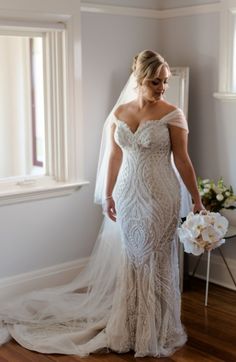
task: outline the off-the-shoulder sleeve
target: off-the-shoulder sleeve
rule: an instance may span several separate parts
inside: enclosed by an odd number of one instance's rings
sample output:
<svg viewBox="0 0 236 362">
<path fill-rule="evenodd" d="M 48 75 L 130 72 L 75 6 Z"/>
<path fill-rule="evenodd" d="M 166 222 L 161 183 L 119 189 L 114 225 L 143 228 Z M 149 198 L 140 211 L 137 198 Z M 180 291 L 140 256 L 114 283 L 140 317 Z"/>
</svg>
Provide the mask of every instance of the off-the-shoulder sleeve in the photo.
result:
<svg viewBox="0 0 236 362">
<path fill-rule="evenodd" d="M 172 112 L 171 112 L 167 115 L 167 119 L 168 125 L 172 126 L 176 126 L 186 130 L 188 133 L 189 131 L 188 124 L 184 114 L 182 110 L 178 108 L 177 109 Z"/>
</svg>

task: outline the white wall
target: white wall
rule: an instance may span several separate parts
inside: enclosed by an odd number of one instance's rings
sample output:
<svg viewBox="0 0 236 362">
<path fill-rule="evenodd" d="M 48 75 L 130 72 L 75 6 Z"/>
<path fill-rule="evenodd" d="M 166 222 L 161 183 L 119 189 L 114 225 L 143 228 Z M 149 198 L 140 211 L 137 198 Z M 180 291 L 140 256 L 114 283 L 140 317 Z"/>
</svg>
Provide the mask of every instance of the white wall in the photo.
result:
<svg viewBox="0 0 236 362">
<path fill-rule="evenodd" d="M 90 166 L 90 170 L 88 170 L 89 178 L 93 181 L 97 162 L 102 126 L 107 116 L 114 104 L 130 73 L 132 59 L 135 54 L 145 48 L 155 48 L 159 40 L 159 28 L 156 19 L 147 19 L 132 17 L 125 17 L 113 15 L 105 15 L 89 13 L 82 13 L 82 39 L 83 57 L 82 61 L 83 75 L 83 92 L 84 120 L 86 127 L 85 131 L 87 140 L 85 154 L 90 163 L 86 167 Z"/>
<path fill-rule="evenodd" d="M 215 140 L 217 130 L 216 126 L 215 101 L 212 94 L 217 91 L 218 81 L 218 57 L 219 45 L 218 41 L 219 33 L 219 14 L 200 14 L 202 15 L 185 16 L 162 20 L 160 22 L 162 36 L 161 47 L 161 51 L 171 65 L 187 65 L 190 67 L 189 98 L 189 104 L 190 150 L 197 174 L 206 177 L 217 177 L 218 163 L 216 155 L 218 152 L 218 145 Z"/>
<path fill-rule="evenodd" d="M 216 181 L 222 176 L 227 184 L 231 184 L 236 192 L 236 169 L 235 140 L 236 128 L 235 124 L 236 102 L 230 102 L 218 100 L 213 97 L 213 93 L 218 91 L 219 53 L 219 13 L 210 13 L 201 15 L 183 16 L 168 19 L 160 20 L 160 30 L 162 35 L 160 51 L 168 60 L 171 65 L 188 65 L 190 69 L 189 110 L 189 126 L 190 130 L 189 141 L 189 148 L 191 157 L 194 164 L 197 175 L 206 178 L 212 178 Z M 211 276 L 213 281 L 229 287 L 234 287 L 226 268 L 222 260 L 215 251 L 212 256 L 212 271 Z M 222 249 L 234 275 L 236 275 L 236 247 L 235 243 L 236 239 L 232 239 L 226 242 Z M 205 277 L 206 269 L 206 261 L 204 257 L 198 270 L 198 276 Z M 191 271 L 196 261 L 196 258 L 190 256 L 190 267 Z"/>
</svg>

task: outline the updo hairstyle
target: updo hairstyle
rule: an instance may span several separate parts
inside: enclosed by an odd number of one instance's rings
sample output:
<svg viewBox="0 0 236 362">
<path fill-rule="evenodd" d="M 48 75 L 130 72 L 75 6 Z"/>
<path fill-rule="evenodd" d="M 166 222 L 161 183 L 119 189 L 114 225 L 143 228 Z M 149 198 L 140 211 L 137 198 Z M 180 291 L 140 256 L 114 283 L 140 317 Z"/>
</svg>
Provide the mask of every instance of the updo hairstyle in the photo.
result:
<svg viewBox="0 0 236 362">
<path fill-rule="evenodd" d="M 165 66 L 168 70 L 170 74 L 170 69 L 168 64 L 161 55 L 153 51 L 149 50 L 144 50 L 134 57 L 132 67 L 132 69 L 136 78 L 138 86 L 139 85 L 141 85 L 145 79 L 151 80 L 155 78 L 158 74 L 163 66 Z"/>
</svg>

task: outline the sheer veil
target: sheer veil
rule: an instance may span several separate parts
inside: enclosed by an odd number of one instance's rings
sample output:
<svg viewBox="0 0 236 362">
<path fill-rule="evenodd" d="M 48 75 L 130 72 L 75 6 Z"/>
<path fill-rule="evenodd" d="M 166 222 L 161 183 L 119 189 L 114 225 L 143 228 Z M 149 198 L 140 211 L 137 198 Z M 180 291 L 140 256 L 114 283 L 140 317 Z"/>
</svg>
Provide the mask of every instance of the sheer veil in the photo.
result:
<svg viewBox="0 0 236 362">
<path fill-rule="evenodd" d="M 112 110 L 106 120 L 104 124 L 101 143 L 98 165 L 96 182 L 94 199 L 95 203 L 103 204 L 104 200 L 105 191 L 106 179 L 110 149 L 110 139 L 109 135 L 111 126 L 115 120 L 114 112 L 118 107 L 120 105 L 128 102 L 134 99 L 137 95 L 136 86 L 137 85 L 133 73 L 132 73 L 129 78 Z"/>
<path fill-rule="evenodd" d="M 122 253 L 122 247 L 120 237 L 119 225 L 105 216 L 91 256 L 88 263 L 79 275 L 71 283 L 58 287 L 35 291 L 22 296 L 11 302 L 0 307 L 0 344 L 6 343 L 12 337 L 27 348 L 44 353 L 54 353 L 73 354 L 85 356 L 107 346 L 106 337 L 104 330 L 109 318 L 120 260 Z M 104 125 L 96 182 L 95 195 L 95 203 L 103 204 L 110 145 L 108 136 L 110 128 L 114 120 L 114 111 L 120 104 L 125 103 L 135 98 L 136 94 L 136 83 L 132 73 L 119 98 L 108 117 Z M 191 206 L 190 197 L 180 177 L 175 169 L 181 185 L 182 199 L 181 217 L 187 215 Z"/>
</svg>

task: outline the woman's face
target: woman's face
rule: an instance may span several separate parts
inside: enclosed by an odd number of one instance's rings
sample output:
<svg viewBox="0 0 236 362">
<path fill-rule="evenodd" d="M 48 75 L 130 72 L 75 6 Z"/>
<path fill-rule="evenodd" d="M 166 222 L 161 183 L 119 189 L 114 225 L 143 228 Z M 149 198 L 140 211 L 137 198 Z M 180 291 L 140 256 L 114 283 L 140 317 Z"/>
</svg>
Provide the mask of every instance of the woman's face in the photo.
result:
<svg viewBox="0 0 236 362">
<path fill-rule="evenodd" d="M 160 71 L 159 73 L 154 79 L 150 80 L 144 80 L 141 86 L 142 97 L 146 100 L 151 102 L 155 102 L 161 99 L 162 96 L 167 88 L 168 84 L 169 72 L 168 68 L 165 66 L 163 66 Z"/>
</svg>

